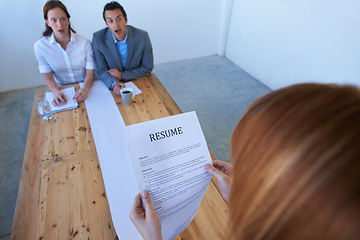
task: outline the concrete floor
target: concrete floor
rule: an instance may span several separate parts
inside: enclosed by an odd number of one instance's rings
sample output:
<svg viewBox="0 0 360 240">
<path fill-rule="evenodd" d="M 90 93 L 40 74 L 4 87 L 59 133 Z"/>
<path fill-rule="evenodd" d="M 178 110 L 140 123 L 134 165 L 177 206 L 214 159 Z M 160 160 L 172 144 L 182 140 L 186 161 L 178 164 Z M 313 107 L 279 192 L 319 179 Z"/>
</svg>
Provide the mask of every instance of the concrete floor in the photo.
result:
<svg viewBox="0 0 360 240">
<path fill-rule="evenodd" d="M 211 56 L 189 60 L 155 65 L 154 72 L 183 112 L 196 111 L 209 147 L 216 158 L 223 160 L 230 161 L 229 148 L 229 138 L 234 128 L 246 109 L 254 100 L 271 90 L 225 58 L 217 56 Z M 32 105 L 35 91 L 39 88 L 26 89 L 0 93 L 0 221 L 0 240 L 10 239 L 10 235 L 17 194 L 25 148 Z"/>
<path fill-rule="evenodd" d="M 0 93 L 0 193 L 0 240 L 10 239 L 10 235 L 19 183 L 27 136 L 32 106 L 35 92 L 39 88 L 31 88 L 29 89 L 19 90 Z"/>
<path fill-rule="evenodd" d="M 195 110 L 197 114 L 210 150 L 218 160 L 230 161 L 229 148 L 229 139 L 232 132 L 241 117 L 250 104 L 259 97 L 269 92 L 270 89 L 237 66 L 225 58 L 217 56 L 206 57 L 172 63 L 159 64 L 155 66 L 154 72 L 183 112 L 191 111 Z"/>
</svg>

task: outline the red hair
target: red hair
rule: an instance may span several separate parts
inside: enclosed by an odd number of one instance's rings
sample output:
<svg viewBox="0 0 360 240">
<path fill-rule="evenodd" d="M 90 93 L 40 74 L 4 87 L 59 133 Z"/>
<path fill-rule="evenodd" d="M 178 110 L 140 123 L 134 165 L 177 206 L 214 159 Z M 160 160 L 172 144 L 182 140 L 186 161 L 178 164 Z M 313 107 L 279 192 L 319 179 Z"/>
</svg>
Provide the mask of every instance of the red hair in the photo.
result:
<svg viewBox="0 0 360 240">
<path fill-rule="evenodd" d="M 234 167 L 233 183 L 229 200 L 230 214 L 229 239 L 330 239 L 360 239 L 360 89 L 349 86 L 314 84 L 298 84 L 272 92 L 256 101 L 251 105 L 235 129 L 231 139 L 231 156 Z"/>
</svg>

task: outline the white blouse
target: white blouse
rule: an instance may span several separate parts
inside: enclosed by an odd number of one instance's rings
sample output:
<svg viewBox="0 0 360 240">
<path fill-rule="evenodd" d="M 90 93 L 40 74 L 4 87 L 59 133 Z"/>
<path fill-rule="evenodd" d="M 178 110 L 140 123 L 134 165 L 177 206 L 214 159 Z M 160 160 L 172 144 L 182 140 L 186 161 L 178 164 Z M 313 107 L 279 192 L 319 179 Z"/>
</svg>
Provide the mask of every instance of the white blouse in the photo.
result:
<svg viewBox="0 0 360 240">
<path fill-rule="evenodd" d="M 47 73 L 52 72 L 56 83 L 60 86 L 67 84 L 71 84 L 84 81 L 86 73 L 86 69 L 95 69 L 95 64 L 91 42 L 87 39 L 71 31 L 71 39 L 65 51 L 56 41 L 53 32 L 51 36 L 43 37 L 34 44 L 34 50 L 39 66 L 40 73 Z"/>
</svg>

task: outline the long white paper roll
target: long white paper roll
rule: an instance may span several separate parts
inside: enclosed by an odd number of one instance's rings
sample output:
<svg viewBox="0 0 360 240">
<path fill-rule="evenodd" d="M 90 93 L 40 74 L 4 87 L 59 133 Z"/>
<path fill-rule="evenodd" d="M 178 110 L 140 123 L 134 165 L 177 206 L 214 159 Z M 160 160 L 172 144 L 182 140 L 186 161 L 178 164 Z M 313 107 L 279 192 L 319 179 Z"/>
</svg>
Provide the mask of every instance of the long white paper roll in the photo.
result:
<svg viewBox="0 0 360 240">
<path fill-rule="evenodd" d="M 135 176 L 133 172 L 133 168 L 129 154 L 124 141 L 124 130 L 125 124 L 111 93 L 106 87 L 103 81 L 94 81 L 89 93 L 88 97 L 85 101 L 86 108 L 101 168 L 113 222 L 119 239 L 130 239 L 134 240 L 142 238 L 130 220 L 129 215 L 134 198 L 138 192 L 138 187 Z M 84 83 L 80 83 L 81 88 Z"/>
</svg>

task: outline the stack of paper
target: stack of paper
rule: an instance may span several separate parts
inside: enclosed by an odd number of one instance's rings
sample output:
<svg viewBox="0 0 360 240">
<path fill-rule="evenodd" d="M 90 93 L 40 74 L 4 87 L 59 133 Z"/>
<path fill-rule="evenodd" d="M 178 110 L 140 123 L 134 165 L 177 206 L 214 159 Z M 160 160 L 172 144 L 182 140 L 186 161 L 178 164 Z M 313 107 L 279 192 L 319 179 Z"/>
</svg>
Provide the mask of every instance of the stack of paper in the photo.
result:
<svg viewBox="0 0 360 240">
<path fill-rule="evenodd" d="M 78 103 L 73 98 L 75 94 L 75 89 L 74 87 L 70 87 L 65 89 L 60 90 L 61 92 L 65 94 L 67 102 L 64 104 L 60 106 L 55 106 L 53 103 L 54 98 L 54 94 L 51 92 L 46 92 L 45 94 L 45 98 L 50 104 L 51 110 L 53 113 L 63 111 L 77 108 L 79 106 Z"/>
</svg>

